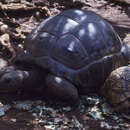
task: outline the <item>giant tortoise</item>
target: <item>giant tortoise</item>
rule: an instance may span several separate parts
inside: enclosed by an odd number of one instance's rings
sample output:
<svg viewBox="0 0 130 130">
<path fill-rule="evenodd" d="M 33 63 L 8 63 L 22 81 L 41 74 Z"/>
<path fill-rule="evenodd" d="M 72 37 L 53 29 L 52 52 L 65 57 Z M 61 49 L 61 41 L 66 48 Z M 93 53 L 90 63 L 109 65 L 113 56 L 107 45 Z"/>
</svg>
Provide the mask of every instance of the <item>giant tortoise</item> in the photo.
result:
<svg viewBox="0 0 130 130">
<path fill-rule="evenodd" d="M 88 11 L 75 9 L 71 9 L 62 12 L 45 20 L 35 29 L 28 35 L 25 41 L 25 51 L 17 56 L 16 60 L 12 66 L 7 67 L 1 70 L 0 77 L 0 92 L 14 91 L 18 90 L 22 88 L 28 88 L 33 89 L 30 86 L 37 88 L 43 84 L 43 88 L 42 91 L 60 99 L 64 100 L 73 105 L 79 103 L 79 94 L 98 93 L 104 82 L 110 73 L 117 68 L 121 66 L 127 65 L 130 59 L 130 47 L 128 44 L 124 44 L 120 39 L 118 35 L 111 25 L 100 16 L 92 11 Z"/>
</svg>

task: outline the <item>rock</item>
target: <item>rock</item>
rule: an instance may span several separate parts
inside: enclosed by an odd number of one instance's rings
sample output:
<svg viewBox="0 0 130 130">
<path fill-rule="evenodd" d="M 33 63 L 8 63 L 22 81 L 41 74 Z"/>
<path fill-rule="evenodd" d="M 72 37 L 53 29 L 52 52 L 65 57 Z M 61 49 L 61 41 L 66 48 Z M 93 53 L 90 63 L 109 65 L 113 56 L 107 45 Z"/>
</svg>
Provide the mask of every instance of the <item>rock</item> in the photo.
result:
<svg viewBox="0 0 130 130">
<path fill-rule="evenodd" d="M 71 107 L 67 106 L 69 107 L 63 107 L 62 109 L 65 111 L 71 111 Z"/>
<path fill-rule="evenodd" d="M 98 120 L 104 120 L 104 118 L 101 111 L 100 110 L 100 109 L 95 106 L 96 107 L 91 108 L 88 113 L 88 115 L 89 115 L 95 119 Z"/>
<path fill-rule="evenodd" d="M 128 33 L 123 40 L 124 43 L 129 44 L 130 44 L 130 33 Z"/>
<path fill-rule="evenodd" d="M 6 33 L 8 30 L 8 25 L 4 24 L 0 26 L 0 30 L 2 33 Z"/>
<path fill-rule="evenodd" d="M 108 115 L 113 113 L 115 111 L 113 109 L 109 104 L 105 103 L 103 104 L 102 105 L 102 110 L 103 114 L 104 114 Z"/>
<path fill-rule="evenodd" d="M 27 110 L 27 111 L 32 109 L 33 102 L 31 101 L 16 101 L 15 103 L 14 101 L 14 106 L 13 107 L 20 110 Z"/>
<path fill-rule="evenodd" d="M 100 123 L 101 128 L 105 128 L 111 130 L 112 128 L 112 126 L 107 123 L 103 121 Z"/>
<path fill-rule="evenodd" d="M 130 120 L 130 115 L 123 113 L 122 112 L 122 116 L 128 120 Z"/>
<path fill-rule="evenodd" d="M 4 116 L 6 111 L 7 111 L 12 107 L 9 105 L 3 105 L 5 106 L 1 106 L 0 109 L 0 116 Z"/>
<path fill-rule="evenodd" d="M 8 66 L 8 62 L 2 58 L 0 58 L 0 70 L 5 67 Z"/>
</svg>

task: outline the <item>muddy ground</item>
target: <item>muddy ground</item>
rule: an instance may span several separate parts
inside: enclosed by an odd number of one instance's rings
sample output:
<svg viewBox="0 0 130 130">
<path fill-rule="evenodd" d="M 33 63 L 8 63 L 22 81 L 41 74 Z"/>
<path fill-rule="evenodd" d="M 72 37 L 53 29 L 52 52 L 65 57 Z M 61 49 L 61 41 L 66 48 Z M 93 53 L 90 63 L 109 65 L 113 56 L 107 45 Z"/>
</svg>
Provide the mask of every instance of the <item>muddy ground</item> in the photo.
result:
<svg viewBox="0 0 130 130">
<path fill-rule="evenodd" d="M 24 40 L 29 33 L 43 20 L 53 15 L 57 14 L 63 10 L 74 8 L 82 9 L 87 10 L 91 10 L 101 15 L 112 24 L 123 40 L 126 36 L 126 35 L 130 33 L 130 4 L 115 2 L 108 0 L 1 0 L 0 3 L 0 51 L 0 58 L 3 58 L 10 63 L 11 63 L 19 51 L 24 50 Z M 103 112 L 109 107 L 102 109 L 103 103 L 104 105 L 106 101 L 97 96 L 81 97 L 81 104 L 79 108 L 73 110 L 69 107 L 62 106 L 60 103 L 49 102 L 43 101 L 41 103 L 41 99 L 34 100 L 29 98 L 24 98 L 23 103 L 25 103 L 27 106 L 31 104 L 31 108 L 28 109 L 15 107 L 14 103 L 15 99 L 20 100 L 22 99 L 17 99 L 13 94 L 13 98 L 9 95 L 1 95 L 1 108 L 9 104 L 11 107 L 7 112 L 0 117 L 0 130 L 41 130 L 45 129 L 50 130 L 48 129 L 60 130 L 64 129 L 69 130 L 100 130 L 113 129 L 118 130 L 122 129 L 126 130 L 130 130 L 130 119 L 126 118 L 114 112 L 109 109 L 108 112 Z M 29 100 L 28 103 L 25 101 Z M 0 113 L 2 111 L 0 108 Z"/>
</svg>

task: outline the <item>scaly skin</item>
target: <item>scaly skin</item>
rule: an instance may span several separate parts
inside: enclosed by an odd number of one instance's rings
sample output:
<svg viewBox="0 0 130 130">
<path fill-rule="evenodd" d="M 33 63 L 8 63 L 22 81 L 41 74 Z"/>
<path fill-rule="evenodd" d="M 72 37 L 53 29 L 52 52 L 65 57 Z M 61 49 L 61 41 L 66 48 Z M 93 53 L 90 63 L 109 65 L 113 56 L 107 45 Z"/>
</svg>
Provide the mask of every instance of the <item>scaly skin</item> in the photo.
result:
<svg viewBox="0 0 130 130">
<path fill-rule="evenodd" d="M 29 90 L 37 88 L 38 84 L 40 86 L 42 83 L 42 75 L 40 75 L 40 73 L 39 69 L 35 68 L 31 69 L 31 70 L 24 67 L 26 66 L 12 65 L 12 66 L 8 66 L 3 68 L 3 69 L 0 70 L 0 92 L 14 92 L 18 91 L 22 89 Z"/>
</svg>

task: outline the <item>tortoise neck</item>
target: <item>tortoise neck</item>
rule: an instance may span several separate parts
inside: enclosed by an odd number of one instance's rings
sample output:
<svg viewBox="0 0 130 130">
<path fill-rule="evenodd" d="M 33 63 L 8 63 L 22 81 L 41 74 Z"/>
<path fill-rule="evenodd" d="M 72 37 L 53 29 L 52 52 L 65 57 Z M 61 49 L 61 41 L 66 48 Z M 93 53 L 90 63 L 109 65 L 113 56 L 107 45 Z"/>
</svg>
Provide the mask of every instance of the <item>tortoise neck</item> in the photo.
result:
<svg viewBox="0 0 130 130">
<path fill-rule="evenodd" d="M 121 53 L 123 55 L 124 59 L 127 63 L 127 64 L 130 63 L 130 44 L 125 44 L 122 46 Z"/>
</svg>

